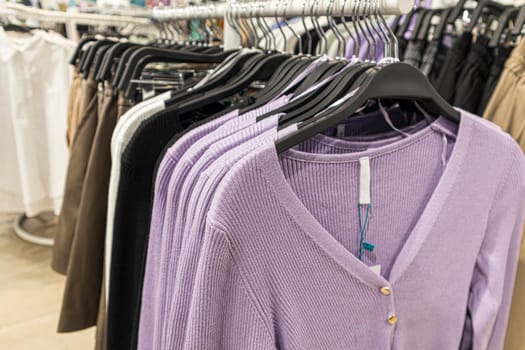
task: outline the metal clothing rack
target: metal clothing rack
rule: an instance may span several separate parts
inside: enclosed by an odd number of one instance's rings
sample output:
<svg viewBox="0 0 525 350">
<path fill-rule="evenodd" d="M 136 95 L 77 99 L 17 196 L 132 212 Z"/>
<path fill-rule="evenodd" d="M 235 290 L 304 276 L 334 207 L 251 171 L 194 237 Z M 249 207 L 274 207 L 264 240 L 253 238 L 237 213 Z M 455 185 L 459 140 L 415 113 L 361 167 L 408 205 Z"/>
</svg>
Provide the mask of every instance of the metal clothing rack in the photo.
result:
<svg viewBox="0 0 525 350">
<path fill-rule="evenodd" d="M 76 27 L 77 24 L 92 25 L 103 25 L 121 27 L 129 25 L 148 25 L 152 24 L 151 18 L 106 14 L 78 13 L 46 10 L 28 6 L 12 3 L 6 3 L 0 7 L 0 16 L 9 16 L 21 19 L 32 19 L 44 22 L 59 23 L 64 23 L 66 26 L 66 31 L 69 38 L 76 41 L 79 39 Z"/>
<path fill-rule="evenodd" d="M 0 6 L 0 16 L 11 16 L 22 19 L 34 19 L 44 22 L 65 23 L 68 37 L 78 41 L 77 24 L 122 26 L 133 25 L 152 25 L 154 21 L 165 21 L 193 19 L 224 19 L 224 44 L 225 50 L 240 47 L 240 39 L 230 24 L 229 18 L 269 17 L 312 16 L 316 17 L 330 15 L 334 13 L 347 16 L 359 15 L 360 5 L 371 0 L 274 0 L 241 2 L 237 0 L 228 0 L 227 2 L 179 7 L 157 7 L 151 12 L 152 18 L 137 17 L 108 14 L 75 13 L 44 10 L 11 3 Z M 414 0 L 378 0 L 382 15 L 398 15 L 407 13 L 414 7 Z M 53 239 L 37 237 L 23 230 L 22 224 L 27 217 L 23 214 L 15 220 L 15 232 L 20 238 L 33 243 L 48 246 L 53 246 Z M 354 9 L 359 13 L 353 13 Z M 354 6 L 357 2 L 358 6 Z"/>
<path fill-rule="evenodd" d="M 224 49 L 232 49 L 240 47 L 240 39 L 229 23 L 228 19 L 235 18 L 266 17 L 274 18 L 278 17 L 309 16 L 319 17 L 334 14 L 349 16 L 356 15 L 353 10 L 361 11 L 360 7 L 353 4 L 366 4 L 368 1 L 348 0 L 264 0 L 243 2 L 236 0 L 228 0 L 227 2 L 204 5 L 177 7 L 157 7 L 153 9 L 152 16 L 157 22 L 187 19 L 224 19 Z M 379 0 L 379 6 L 383 15 L 399 15 L 408 13 L 414 6 L 414 0 Z"/>
</svg>

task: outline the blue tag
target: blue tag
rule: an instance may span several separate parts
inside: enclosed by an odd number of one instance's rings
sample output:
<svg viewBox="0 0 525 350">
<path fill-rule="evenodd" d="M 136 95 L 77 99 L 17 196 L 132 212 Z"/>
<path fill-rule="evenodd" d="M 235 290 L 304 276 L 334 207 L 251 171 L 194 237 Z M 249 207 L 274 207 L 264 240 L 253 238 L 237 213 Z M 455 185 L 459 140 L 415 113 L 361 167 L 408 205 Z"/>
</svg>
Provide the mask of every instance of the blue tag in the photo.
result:
<svg viewBox="0 0 525 350">
<path fill-rule="evenodd" d="M 363 249 L 364 249 L 371 252 L 374 250 L 375 246 L 374 244 L 364 241 L 363 244 Z"/>
</svg>

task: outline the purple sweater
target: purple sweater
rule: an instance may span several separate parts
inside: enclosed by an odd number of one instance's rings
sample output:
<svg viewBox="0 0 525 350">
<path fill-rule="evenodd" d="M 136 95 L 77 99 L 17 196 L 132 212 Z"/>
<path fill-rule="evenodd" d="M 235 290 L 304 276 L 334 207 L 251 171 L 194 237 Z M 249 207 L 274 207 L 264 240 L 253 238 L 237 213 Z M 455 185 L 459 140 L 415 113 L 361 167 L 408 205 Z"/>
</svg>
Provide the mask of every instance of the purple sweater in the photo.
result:
<svg viewBox="0 0 525 350">
<path fill-rule="evenodd" d="M 358 153 L 318 154 L 292 150 L 278 157 L 272 141 L 237 163 L 219 185 L 208 212 L 204 241 L 197 269 L 183 349 L 423 349 L 427 350 L 460 349 L 502 349 L 515 274 L 524 213 L 525 179 L 525 161 L 521 150 L 510 137 L 477 117 L 463 112 L 455 144 L 445 156 L 446 167 L 442 164 L 443 143 L 429 127 L 393 143 Z M 360 157 L 370 158 L 372 208 L 366 239 L 375 245 L 375 250 L 365 253 L 361 262 L 357 257 L 359 231 L 357 217 Z M 381 264 L 381 275 L 376 274 L 368 266 Z"/>
<path fill-rule="evenodd" d="M 163 247 L 161 266 L 166 266 L 163 269 L 163 280 L 158 283 L 162 286 L 162 297 L 166 309 L 160 310 L 159 315 L 165 315 L 173 300 L 177 295 L 175 287 L 175 275 L 183 239 L 184 227 L 187 221 L 193 220 L 193 217 L 187 215 L 191 194 L 196 190 L 195 185 L 198 179 L 198 174 L 203 171 L 218 157 L 223 153 L 236 146 L 256 137 L 267 130 L 276 129 L 278 116 L 273 116 L 235 133 L 208 146 L 206 151 L 202 155 L 191 167 L 178 193 L 179 200 L 176 212 L 167 212 L 166 214 L 173 223 L 173 229 L 165 234 L 164 237 L 171 236 L 171 246 L 167 244 Z M 161 336 L 167 335 L 167 326 L 165 322 L 160 322 L 165 325 L 161 332 Z M 169 348 L 162 340 L 160 349 L 165 349 Z"/>
<path fill-rule="evenodd" d="M 159 166 L 155 181 L 154 196 L 151 221 L 144 280 L 144 285 L 141 306 L 140 322 L 138 340 L 138 349 L 144 348 L 149 345 L 154 334 L 152 313 L 156 308 L 156 297 L 157 289 L 155 288 L 160 269 L 157 263 L 160 259 L 161 241 L 161 236 L 166 206 L 168 187 L 171 174 L 173 169 L 182 156 L 190 147 L 197 140 L 216 129 L 227 121 L 238 116 L 238 110 L 236 110 L 190 131 L 182 136 L 171 149 L 171 156 L 163 158 Z"/>
<path fill-rule="evenodd" d="M 166 255 L 172 254 L 170 250 L 161 248 L 170 247 L 175 236 L 171 234 L 175 222 L 174 218 L 177 211 L 181 187 L 192 166 L 212 143 L 254 123 L 257 116 L 264 114 L 287 103 L 289 97 L 282 97 L 264 106 L 239 117 L 238 111 L 234 111 L 224 116 L 202 126 L 185 135 L 169 149 L 159 168 L 155 184 L 155 188 L 153 210 L 148 248 L 139 327 L 138 349 L 147 349 L 160 348 L 160 343 L 153 342 L 159 340 L 163 329 L 162 318 L 157 317 L 166 308 L 165 295 L 159 287 L 164 283 L 168 268 Z"/>
<path fill-rule="evenodd" d="M 276 129 L 272 129 L 259 136 L 248 141 L 224 154 L 219 158 L 207 169 L 199 175 L 186 211 L 186 217 L 192 220 L 186 220 L 186 225 L 183 233 L 183 242 L 177 267 L 176 275 L 170 276 L 164 288 L 173 295 L 171 307 L 164 315 L 167 320 L 167 337 L 162 348 L 171 349 L 177 349 L 182 347 L 184 339 L 183 335 L 186 324 L 187 314 L 189 310 L 193 289 L 193 285 L 204 234 L 205 217 L 215 190 L 223 178 L 232 166 L 244 156 L 256 150 L 266 140 L 273 140 L 278 137 Z M 301 144 L 300 149 L 310 152 L 327 153 L 335 153 L 350 152 L 360 150 L 364 147 L 375 147 L 401 138 L 397 132 L 383 134 L 384 138 L 379 141 L 367 142 L 360 141 L 356 142 L 341 140 L 319 135 Z M 279 135 L 288 132 L 283 130 Z M 355 140 L 363 138 L 351 137 Z M 366 118 L 374 118 L 372 115 Z M 405 130 L 411 130 L 412 126 Z"/>
</svg>

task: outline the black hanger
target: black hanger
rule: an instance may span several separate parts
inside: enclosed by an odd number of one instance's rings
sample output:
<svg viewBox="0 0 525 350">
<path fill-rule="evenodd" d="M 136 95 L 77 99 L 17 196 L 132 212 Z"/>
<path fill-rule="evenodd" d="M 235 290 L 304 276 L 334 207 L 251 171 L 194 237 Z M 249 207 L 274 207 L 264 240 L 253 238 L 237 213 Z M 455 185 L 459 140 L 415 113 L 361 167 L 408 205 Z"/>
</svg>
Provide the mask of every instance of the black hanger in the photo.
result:
<svg viewBox="0 0 525 350">
<path fill-rule="evenodd" d="M 414 9 L 410 12 L 404 17 L 404 21 L 402 23 L 399 27 L 398 31 L 396 32 L 396 36 L 398 37 L 402 37 L 407 31 L 410 25 L 412 18 L 423 10 L 423 9 L 419 7 Z"/>
<path fill-rule="evenodd" d="M 262 53 L 253 51 L 251 52 L 246 52 L 240 55 L 236 56 L 227 69 L 226 69 L 208 81 L 204 86 L 183 91 L 179 91 L 173 92 L 171 98 L 165 101 L 165 106 L 173 106 L 180 102 L 181 100 L 201 94 L 225 84 L 231 79 L 237 76 L 247 62 L 256 55 L 260 55 Z"/>
<path fill-rule="evenodd" d="M 81 39 L 77 45 L 69 63 L 72 65 L 76 65 L 80 57 L 82 50 L 83 46 L 89 42 L 95 41 L 98 40 L 94 37 L 86 37 L 82 39 Z"/>
<path fill-rule="evenodd" d="M 432 38 L 435 41 L 441 42 L 442 39 L 448 24 L 449 17 L 450 17 L 453 11 L 452 7 L 447 9 L 443 10 L 440 15 L 440 21 L 436 27 L 435 27 Z"/>
<path fill-rule="evenodd" d="M 342 90 L 346 88 L 348 84 L 354 80 L 363 70 L 374 65 L 367 63 L 358 63 L 349 68 L 343 73 L 336 77 L 330 82 L 317 89 L 312 91 L 307 94 L 297 98 L 280 108 L 257 118 L 258 121 L 275 114 L 282 113 L 287 114 L 281 118 L 279 123 L 281 129 L 295 122 L 309 118 L 315 114 L 318 108 L 322 110 L 332 103 L 332 101 L 338 98 Z"/>
<path fill-rule="evenodd" d="M 396 15 L 390 27 L 393 33 L 396 33 L 398 29 L 402 19 L 403 15 Z"/>
<path fill-rule="evenodd" d="M 79 58 L 76 65 L 77 71 L 79 74 L 83 74 L 81 70 L 90 54 L 90 50 L 93 46 L 98 40 L 93 42 L 85 44 L 83 50 L 81 50 L 79 54 Z"/>
<path fill-rule="evenodd" d="M 142 71 L 147 64 L 154 62 L 173 62 L 196 63 L 219 63 L 235 51 L 226 51 L 216 54 L 207 54 L 187 52 L 176 50 L 163 49 L 148 47 L 144 47 L 135 51 L 131 56 L 121 79 L 119 82 L 119 88 L 125 93 L 128 98 L 133 98 L 136 88 L 136 84 L 130 82 L 133 79 L 138 79 Z"/>
<path fill-rule="evenodd" d="M 401 99 L 416 100 L 421 103 L 426 110 L 433 114 L 442 116 L 457 123 L 460 118 L 460 113 L 451 107 L 437 92 L 425 76 L 416 68 L 404 63 L 392 63 L 378 69 L 376 73 L 364 83 L 354 95 L 343 102 L 334 110 L 323 113 L 314 118 L 310 119 L 299 125 L 297 131 L 281 139 L 276 142 L 277 153 L 281 153 L 321 132 L 339 124 L 361 107 L 369 100 L 381 98 L 386 99 Z"/>
<path fill-rule="evenodd" d="M 488 44 L 489 48 L 493 48 L 497 47 L 502 40 L 505 30 L 509 28 L 509 22 L 515 20 L 519 12 L 519 8 L 513 7 L 505 9 L 501 15 L 498 20 L 498 25 L 491 38 Z"/>
<path fill-rule="evenodd" d="M 170 106 L 166 103 L 166 112 L 173 112 L 179 115 L 184 114 L 199 108 L 205 107 L 220 100 L 231 96 L 239 92 L 248 87 L 253 81 L 265 81 L 269 80 L 278 65 L 282 64 L 289 56 L 280 54 L 268 54 L 265 58 L 255 66 L 251 66 L 250 71 L 246 74 L 239 76 L 239 78 L 226 85 L 207 92 L 199 96 L 175 105 Z"/>
<path fill-rule="evenodd" d="M 291 62 L 288 60 L 284 65 L 287 69 L 283 70 L 283 74 L 276 77 L 276 83 L 268 84 L 269 89 L 265 89 L 263 93 L 256 97 L 256 101 L 260 103 L 265 104 L 266 103 L 261 101 L 268 101 L 277 95 L 289 85 L 295 78 L 301 74 L 308 65 L 310 65 L 314 58 L 307 56 L 302 56 L 299 60 Z M 272 82 L 274 79 L 272 74 L 272 76 Z"/>
<path fill-rule="evenodd" d="M 505 10 L 506 6 L 500 3 L 494 1 L 488 0 L 484 0 L 479 2 L 474 11 L 471 18 L 471 21 L 468 26 L 467 29 L 468 32 L 472 32 L 477 25 L 479 20 L 485 11 L 488 10 L 492 15 L 499 16 Z"/>
<path fill-rule="evenodd" d="M 114 65 L 116 60 L 121 57 L 126 50 L 131 47 L 139 45 L 134 43 L 126 42 L 120 42 L 113 45 L 108 51 L 104 57 L 101 68 L 99 69 L 99 73 L 96 80 L 101 81 L 110 80 L 112 73 L 112 69 Z"/>
<path fill-rule="evenodd" d="M 447 20 L 447 24 L 449 24 L 454 25 L 456 20 L 461 17 L 463 10 L 464 12 L 466 1 L 468 0 L 459 0 L 455 7 L 453 8 L 451 13 Z"/>
<path fill-rule="evenodd" d="M 288 58 L 286 62 L 280 65 L 276 70 L 269 81 L 266 83 L 267 87 L 254 95 L 252 99 L 256 100 L 264 96 L 270 89 L 278 84 L 286 75 L 290 70 L 293 64 L 298 63 L 303 60 L 305 56 L 293 56 Z"/>
<path fill-rule="evenodd" d="M 106 44 L 100 47 L 99 47 L 95 55 L 95 56 L 91 70 L 92 72 L 92 79 L 98 81 L 102 81 L 100 80 L 96 80 L 98 75 L 106 54 L 108 51 L 114 44 Z"/>
<path fill-rule="evenodd" d="M 127 65 L 129 61 L 130 56 L 136 51 L 142 47 L 143 46 L 134 46 L 126 49 L 119 60 L 117 66 L 114 77 L 114 86 L 118 87 L 121 92 L 123 90 L 119 87 Z"/>
<path fill-rule="evenodd" d="M 420 41 L 426 41 L 427 38 L 432 24 L 432 20 L 436 15 L 440 15 L 441 14 L 443 10 L 439 9 L 435 9 L 429 11 L 422 24 L 418 34 L 417 35 L 417 40 Z"/>
<path fill-rule="evenodd" d="M 409 38 L 410 41 L 416 40 L 421 29 L 422 25 L 426 20 L 428 17 L 432 17 L 432 11 L 427 9 L 421 9 L 421 10 L 414 25 L 414 27 Z"/>
<path fill-rule="evenodd" d="M 253 57 L 262 53 L 258 51 L 249 51 L 247 52 L 234 53 L 226 58 L 223 62 L 218 65 L 215 69 L 220 69 L 205 85 L 202 91 L 205 91 L 223 84 L 229 80 L 243 69 L 246 62 Z M 225 64 L 224 68 L 219 68 L 224 64 Z"/>
<path fill-rule="evenodd" d="M 276 96 L 279 96 L 284 89 L 298 76 L 299 76 L 306 67 L 311 63 L 311 59 L 304 59 L 305 55 L 300 61 L 290 61 L 290 59 L 280 65 L 288 68 L 282 71 L 285 73 L 282 77 L 278 77 L 276 83 L 273 83 L 276 71 L 271 77 L 271 81 L 266 84 L 266 88 L 262 90 L 262 93 L 254 97 L 248 106 L 241 110 L 241 114 L 253 109 L 260 107 L 266 104 Z"/>
<path fill-rule="evenodd" d="M 104 46 L 107 44 L 115 43 L 116 42 L 112 40 L 104 39 L 105 40 L 100 40 L 96 42 L 88 49 L 86 57 L 83 61 L 79 71 L 83 76 L 86 80 L 88 76 L 94 60 L 96 53 L 99 48 Z"/>
<path fill-rule="evenodd" d="M 523 29 L 523 27 L 525 23 L 525 5 L 522 5 L 520 9 L 516 19 L 512 33 L 514 37 L 520 36 Z"/>
<path fill-rule="evenodd" d="M 219 46 L 211 46 L 209 47 L 205 47 L 205 50 L 203 50 L 203 53 L 218 53 L 224 51 L 222 50 L 224 49 Z"/>
<path fill-rule="evenodd" d="M 350 87 L 359 79 L 362 79 L 364 74 L 375 65 L 371 63 L 360 63 L 362 64 L 357 64 L 350 68 L 341 75 L 335 78 L 327 87 L 320 89 L 318 93 L 313 97 L 309 97 L 301 104 L 281 118 L 279 122 L 279 128 L 281 129 L 286 127 L 291 124 L 309 120 L 325 110 L 335 102 L 337 101 L 350 91 Z"/>
<path fill-rule="evenodd" d="M 27 27 L 11 23 L 7 23 L 9 24 L 3 25 L 4 30 L 7 31 L 23 33 L 29 33 L 32 31 Z"/>
<path fill-rule="evenodd" d="M 331 60 L 324 62 L 318 67 L 304 80 L 300 83 L 296 89 L 294 89 L 294 94 L 298 95 L 309 89 L 313 85 L 317 82 L 325 78 L 330 76 L 340 69 L 344 66 L 343 62 L 339 60 Z"/>
</svg>

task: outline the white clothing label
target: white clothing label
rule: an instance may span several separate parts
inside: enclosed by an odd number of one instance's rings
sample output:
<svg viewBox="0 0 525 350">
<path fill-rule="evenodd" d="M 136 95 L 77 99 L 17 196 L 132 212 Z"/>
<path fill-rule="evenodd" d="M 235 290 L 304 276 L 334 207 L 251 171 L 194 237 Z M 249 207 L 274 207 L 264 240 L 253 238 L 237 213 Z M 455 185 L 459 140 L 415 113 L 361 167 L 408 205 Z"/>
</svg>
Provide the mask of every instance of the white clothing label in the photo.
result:
<svg viewBox="0 0 525 350">
<path fill-rule="evenodd" d="M 369 266 L 369 269 L 375 273 L 380 276 L 381 274 L 381 266 L 380 264 L 378 265 Z"/>
<path fill-rule="evenodd" d="M 359 193 L 359 204 L 371 204 L 370 187 L 371 178 L 370 167 L 370 161 L 369 157 L 363 157 L 359 159 L 360 165 L 360 170 Z"/>
</svg>

